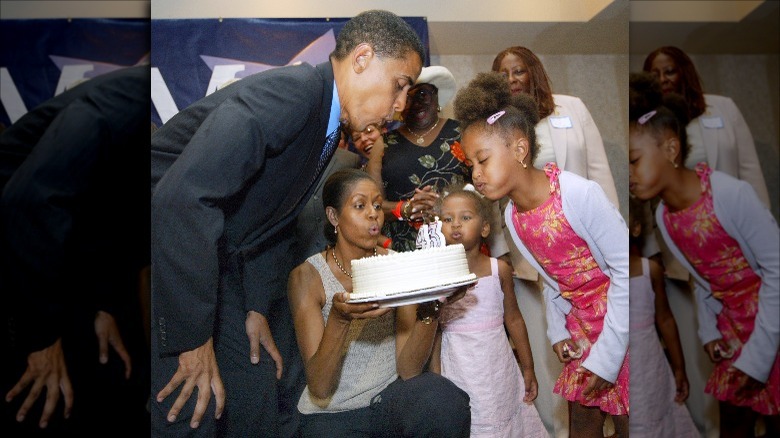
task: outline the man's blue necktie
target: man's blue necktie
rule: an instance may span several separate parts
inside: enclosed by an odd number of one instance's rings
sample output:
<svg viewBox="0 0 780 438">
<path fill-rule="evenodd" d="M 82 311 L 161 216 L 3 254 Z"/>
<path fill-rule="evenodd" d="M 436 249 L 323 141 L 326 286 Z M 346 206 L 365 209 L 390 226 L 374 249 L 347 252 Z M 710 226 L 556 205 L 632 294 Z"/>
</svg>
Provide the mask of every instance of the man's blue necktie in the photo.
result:
<svg viewBox="0 0 780 438">
<path fill-rule="evenodd" d="M 339 142 L 340 138 L 341 128 L 341 123 L 327 138 L 320 157 L 314 174 L 315 181 L 320 175 L 320 174 L 325 167 L 332 156 Z"/>
</svg>

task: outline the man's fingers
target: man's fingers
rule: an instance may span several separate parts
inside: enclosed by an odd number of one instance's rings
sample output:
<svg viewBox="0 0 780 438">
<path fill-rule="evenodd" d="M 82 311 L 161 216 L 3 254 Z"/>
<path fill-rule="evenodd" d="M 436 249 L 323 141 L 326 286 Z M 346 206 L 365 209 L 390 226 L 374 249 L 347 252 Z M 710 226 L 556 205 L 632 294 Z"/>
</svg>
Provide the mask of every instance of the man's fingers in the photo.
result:
<svg viewBox="0 0 780 438">
<path fill-rule="evenodd" d="M 168 396 L 185 380 L 183 374 L 179 371 L 177 371 L 169 382 L 158 394 L 156 398 L 157 402 L 161 402 Z"/>
<path fill-rule="evenodd" d="M 125 365 L 125 378 L 129 380 L 131 372 L 132 369 L 131 358 L 120 337 L 116 339 L 111 339 L 111 344 L 124 363 Z"/>
<path fill-rule="evenodd" d="M 260 360 L 260 343 L 259 334 L 255 331 L 248 331 L 248 335 L 250 346 L 250 360 L 252 364 L 258 364 Z"/>
<path fill-rule="evenodd" d="M 108 335 L 103 331 L 97 332 L 99 348 L 99 362 L 102 364 L 107 364 L 108 360 Z"/>
<path fill-rule="evenodd" d="M 26 418 L 28 412 L 38 398 L 41 390 L 43 386 L 43 382 L 36 380 L 33 384 L 31 389 L 17 413 L 16 421 L 21 422 Z"/>
<path fill-rule="evenodd" d="M 69 419 L 72 409 L 74 400 L 74 395 L 72 385 L 67 375 L 63 375 L 60 381 L 59 387 L 62 392 L 64 400 L 64 418 Z"/>
<path fill-rule="evenodd" d="M 204 381 L 202 385 L 200 382 L 197 386 L 198 390 L 197 400 L 195 408 L 190 423 L 190 427 L 194 429 L 195 428 L 199 427 L 201 421 L 206 411 L 211 395 L 210 388 L 206 386 Z M 206 380 L 205 378 L 200 380 Z"/>
<path fill-rule="evenodd" d="M 59 386 L 55 382 L 46 386 L 46 395 L 45 402 L 39 425 L 40 428 L 46 428 L 48 424 L 49 420 L 55 409 L 59 398 Z"/>
<path fill-rule="evenodd" d="M 169 411 L 167 420 L 170 422 L 174 422 L 178 416 L 182 409 L 185 404 L 189 399 L 195 386 L 194 378 L 193 380 L 187 380 L 184 385 L 179 395 L 175 401 L 172 407 Z"/>
<path fill-rule="evenodd" d="M 215 419 L 220 419 L 225 405 L 225 394 L 224 387 L 223 383 L 219 374 L 215 374 L 212 378 L 211 384 L 211 388 L 215 396 L 216 407 L 215 414 Z"/>
<path fill-rule="evenodd" d="M 7 393 L 5 398 L 6 402 L 9 402 L 18 395 L 33 381 L 32 374 L 26 371 L 12 389 Z"/>
<path fill-rule="evenodd" d="M 276 376 L 277 380 L 281 379 L 282 374 L 283 370 L 283 360 L 280 353 L 277 348 L 273 339 L 269 338 L 270 339 L 263 339 L 262 344 L 265 349 L 270 355 L 274 361 L 276 365 Z"/>
</svg>

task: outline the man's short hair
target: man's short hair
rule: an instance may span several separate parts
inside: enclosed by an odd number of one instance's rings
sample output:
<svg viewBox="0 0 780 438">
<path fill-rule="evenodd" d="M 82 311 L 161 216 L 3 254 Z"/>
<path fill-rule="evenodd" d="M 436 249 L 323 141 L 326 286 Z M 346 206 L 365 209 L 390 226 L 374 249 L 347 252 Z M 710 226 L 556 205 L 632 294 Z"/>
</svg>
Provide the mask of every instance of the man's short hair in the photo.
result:
<svg viewBox="0 0 780 438">
<path fill-rule="evenodd" d="M 418 35 L 407 22 L 392 12 L 381 10 L 372 10 L 363 12 L 349 20 L 344 26 L 337 37 L 336 48 L 330 55 L 339 60 L 346 58 L 353 49 L 363 42 L 370 45 L 378 56 L 397 59 L 403 58 L 411 51 L 416 52 L 420 57 L 421 61 L 425 61 L 425 51 Z"/>
</svg>

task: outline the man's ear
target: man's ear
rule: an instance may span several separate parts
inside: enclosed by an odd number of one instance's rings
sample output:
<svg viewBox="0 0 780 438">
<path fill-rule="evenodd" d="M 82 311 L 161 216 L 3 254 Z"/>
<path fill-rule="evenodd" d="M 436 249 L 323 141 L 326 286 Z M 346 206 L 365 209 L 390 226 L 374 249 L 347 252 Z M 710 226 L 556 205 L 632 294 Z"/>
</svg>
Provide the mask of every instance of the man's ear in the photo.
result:
<svg viewBox="0 0 780 438">
<path fill-rule="evenodd" d="M 353 69 L 356 73 L 360 73 L 365 70 L 373 59 L 375 55 L 373 48 L 367 43 L 360 43 L 352 52 L 352 63 Z"/>
</svg>

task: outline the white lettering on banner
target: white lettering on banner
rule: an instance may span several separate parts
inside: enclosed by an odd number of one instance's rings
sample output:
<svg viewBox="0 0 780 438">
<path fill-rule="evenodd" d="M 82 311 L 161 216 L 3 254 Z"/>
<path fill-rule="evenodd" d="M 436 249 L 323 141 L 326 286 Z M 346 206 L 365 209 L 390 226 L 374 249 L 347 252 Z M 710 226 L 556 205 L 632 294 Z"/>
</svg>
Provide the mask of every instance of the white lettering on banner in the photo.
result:
<svg viewBox="0 0 780 438">
<path fill-rule="evenodd" d="M 5 110 L 9 117 L 11 123 L 13 123 L 24 115 L 27 111 L 26 107 L 13 80 L 10 75 L 9 71 L 5 66 L 0 69 L 0 100 Z"/>
<path fill-rule="evenodd" d="M 162 123 L 164 124 L 178 112 L 178 109 L 174 100 L 159 70 L 156 66 L 151 69 L 151 96 L 152 102 L 156 109 L 160 117 Z"/>
<path fill-rule="evenodd" d="M 236 73 L 246 70 L 246 66 L 243 64 L 234 64 L 230 65 L 215 65 L 213 69 L 209 84 L 206 93 L 206 97 L 218 89 L 219 86 L 230 80 L 235 78 Z"/>
<path fill-rule="evenodd" d="M 63 92 L 68 87 L 74 83 L 83 79 L 86 77 L 86 73 L 94 70 L 95 66 L 92 64 L 72 64 L 70 65 L 63 65 L 61 69 L 61 73 L 54 95 L 56 96 Z"/>
</svg>

